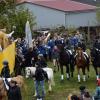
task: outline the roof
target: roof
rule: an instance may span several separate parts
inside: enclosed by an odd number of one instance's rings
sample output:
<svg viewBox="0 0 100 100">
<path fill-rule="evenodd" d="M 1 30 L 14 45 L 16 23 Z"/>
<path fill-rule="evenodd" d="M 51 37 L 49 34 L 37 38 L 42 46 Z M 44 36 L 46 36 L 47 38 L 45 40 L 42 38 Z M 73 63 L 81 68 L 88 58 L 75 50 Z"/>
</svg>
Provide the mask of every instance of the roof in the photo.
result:
<svg viewBox="0 0 100 100">
<path fill-rule="evenodd" d="M 95 6 L 100 6 L 100 0 L 72 0 L 75 1 L 87 4 Z"/>
<path fill-rule="evenodd" d="M 96 6 L 92 6 L 92 5 L 85 4 L 70 0 L 22 0 L 18 3 L 24 3 L 25 2 L 35 4 L 40 6 L 49 7 L 50 8 L 59 10 L 67 12 L 81 11 L 93 10 L 96 9 Z"/>
</svg>

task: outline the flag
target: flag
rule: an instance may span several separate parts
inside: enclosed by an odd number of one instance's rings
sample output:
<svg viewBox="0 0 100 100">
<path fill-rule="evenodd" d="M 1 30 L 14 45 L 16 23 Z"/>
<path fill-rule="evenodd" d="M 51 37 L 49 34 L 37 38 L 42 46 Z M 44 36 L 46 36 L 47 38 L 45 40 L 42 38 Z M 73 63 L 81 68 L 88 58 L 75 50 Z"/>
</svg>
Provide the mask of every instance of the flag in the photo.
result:
<svg viewBox="0 0 100 100">
<path fill-rule="evenodd" d="M 28 46 L 28 48 L 33 47 L 32 40 L 32 35 L 29 22 L 28 20 L 26 23 L 25 31 L 26 35 L 26 42 Z"/>
<path fill-rule="evenodd" d="M 6 60 L 10 63 L 9 64 L 10 73 L 12 73 L 14 69 L 15 63 L 15 42 L 14 42 L 6 48 L 1 52 L 0 53 L 0 71 L 1 71 L 3 66 L 2 62 L 5 60 Z"/>
</svg>

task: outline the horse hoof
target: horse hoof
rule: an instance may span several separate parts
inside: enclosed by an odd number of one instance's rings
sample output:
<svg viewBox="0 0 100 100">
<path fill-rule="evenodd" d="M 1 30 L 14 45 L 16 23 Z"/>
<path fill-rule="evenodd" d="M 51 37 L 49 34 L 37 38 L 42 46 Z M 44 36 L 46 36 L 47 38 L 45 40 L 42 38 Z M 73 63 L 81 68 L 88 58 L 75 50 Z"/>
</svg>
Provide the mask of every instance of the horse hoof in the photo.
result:
<svg viewBox="0 0 100 100">
<path fill-rule="evenodd" d="M 70 78 L 67 78 L 67 80 L 70 80 Z"/>
<path fill-rule="evenodd" d="M 73 78 L 73 75 L 70 76 Z"/>
<path fill-rule="evenodd" d="M 56 73 L 55 69 L 54 72 L 55 73 Z"/>
<path fill-rule="evenodd" d="M 81 83 L 81 81 L 78 81 L 78 83 Z"/>
<path fill-rule="evenodd" d="M 49 90 L 48 89 L 48 93 L 51 93 L 53 91 Z"/>
<path fill-rule="evenodd" d="M 33 97 L 36 97 L 36 94 L 34 94 Z"/>
</svg>

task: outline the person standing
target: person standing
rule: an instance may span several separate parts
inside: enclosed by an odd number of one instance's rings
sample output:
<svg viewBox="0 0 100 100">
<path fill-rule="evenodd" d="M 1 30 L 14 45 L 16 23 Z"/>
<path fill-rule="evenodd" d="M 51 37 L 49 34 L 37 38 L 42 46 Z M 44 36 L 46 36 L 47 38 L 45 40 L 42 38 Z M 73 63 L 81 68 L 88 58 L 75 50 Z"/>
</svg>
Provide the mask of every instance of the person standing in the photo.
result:
<svg viewBox="0 0 100 100">
<path fill-rule="evenodd" d="M 53 50 L 52 51 L 52 56 L 54 69 L 54 72 L 56 72 L 56 68 L 57 66 L 59 71 L 59 51 L 57 46 L 54 46 Z"/>
<path fill-rule="evenodd" d="M 4 84 L 5 82 L 5 86 L 7 90 L 7 92 L 8 100 L 22 100 L 21 92 L 20 87 L 17 86 L 17 82 L 12 80 L 9 82 L 8 81 L 5 77 Z"/>
<path fill-rule="evenodd" d="M 97 81 L 97 85 L 94 97 L 93 96 L 93 100 L 100 100 L 100 77 Z"/>
<path fill-rule="evenodd" d="M 42 97 L 42 100 L 44 99 L 45 95 L 45 88 L 44 84 L 45 76 L 48 81 L 47 73 L 41 68 L 41 67 L 39 63 L 36 63 L 36 67 L 35 76 L 35 84 L 37 96 L 37 99 L 41 99 Z M 40 94 L 40 89 L 38 88 L 42 88 L 41 89 L 42 94 Z"/>
</svg>

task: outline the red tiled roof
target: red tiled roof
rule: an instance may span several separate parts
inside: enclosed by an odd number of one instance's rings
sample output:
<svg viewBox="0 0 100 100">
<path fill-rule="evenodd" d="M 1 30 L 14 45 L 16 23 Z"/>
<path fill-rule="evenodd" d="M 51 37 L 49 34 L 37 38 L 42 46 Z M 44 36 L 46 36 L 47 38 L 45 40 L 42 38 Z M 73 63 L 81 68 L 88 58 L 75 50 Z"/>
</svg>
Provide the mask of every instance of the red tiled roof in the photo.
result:
<svg viewBox="0 0 100 100">
<path fill-rule="evenodd" d="M 54 9 L 60 10 L 63 11 L 69 11 L 67 12 L 72 11 L 79 11 L 92 10 L 97 8 L 94 6 L 93 6 L 86 4 L 80 3 L 75 1 L 67 0 L 20 0 L 20 3 L 26 2 L 31 3 L 42 6 L 47 7 Z"/>
</svg>

